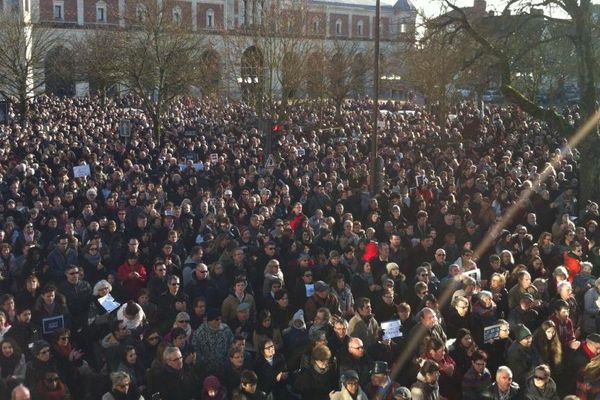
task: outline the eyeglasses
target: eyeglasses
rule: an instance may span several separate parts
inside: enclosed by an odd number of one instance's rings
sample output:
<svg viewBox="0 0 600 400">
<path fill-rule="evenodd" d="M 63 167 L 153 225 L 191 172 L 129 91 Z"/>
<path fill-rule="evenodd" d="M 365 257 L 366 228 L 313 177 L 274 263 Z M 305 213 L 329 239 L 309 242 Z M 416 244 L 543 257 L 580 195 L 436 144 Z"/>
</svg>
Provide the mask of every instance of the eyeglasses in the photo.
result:
<svg viewBox="0 0 600 400">
<path fill-rule="evenodd" d="M 60 378 L 59 377 L 55 377 L 53 378 L 49 378 L 45 379 L 47 383 L 52 383 L 60 381 Z"/>
<path fill-rule="evenodd" d="M 270 345 L 268 346 L 267 346 L 263 349 L 267 350 L 274 349 L 275 347 L 274 345 Z"/>
<path fill-rule="evenodd" d="M 183 356 L 182 356 L 175 358 L 167 360 L 170 362 L 177 362 L 183 360 Z"/>
<path fill-rule="evenodd" d="M 545 376 L 534 375 L 534 379 L 541 380 L 545 380 L 548 378 L 544 375 Z"/>
</svg>

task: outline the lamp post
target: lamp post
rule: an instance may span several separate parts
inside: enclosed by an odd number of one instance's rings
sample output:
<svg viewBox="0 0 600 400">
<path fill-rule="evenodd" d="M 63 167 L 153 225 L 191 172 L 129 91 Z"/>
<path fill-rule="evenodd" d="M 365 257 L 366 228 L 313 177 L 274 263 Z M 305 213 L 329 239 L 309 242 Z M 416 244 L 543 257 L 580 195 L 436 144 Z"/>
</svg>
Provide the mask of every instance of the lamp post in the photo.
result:
<svg viewBox="0 0 600 400">
<path fill-rule="evenodd" d="M 379 103 L 379 79 L 380 75 L 379 70 L 380 46 L 380 0 L 376 0 L 375 30 L 374 57 L 374 107 L 372 119 L 373 119 L 373 126 L 372 130 L 370 163 L 373 174 L 371 180 L 371 192 L 374 196 L 377 190 L 378 173 L 381 172 L 377 170 L 378 136 Z"/>
</svg>

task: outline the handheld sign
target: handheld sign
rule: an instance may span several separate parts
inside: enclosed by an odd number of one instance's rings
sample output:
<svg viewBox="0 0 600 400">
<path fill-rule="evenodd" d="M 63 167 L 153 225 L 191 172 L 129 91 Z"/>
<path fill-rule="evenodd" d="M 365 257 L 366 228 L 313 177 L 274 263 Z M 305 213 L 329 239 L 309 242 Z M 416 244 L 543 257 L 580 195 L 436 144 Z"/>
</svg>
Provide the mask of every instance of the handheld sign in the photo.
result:
<svg viewBox="0 0 600 400">
<path fill-rule="evenodd" d="M 306 294 L 307 297 L 311 297 L 314 294 L 315 290 L 314 284 L 305 284 Z"/>
<path fill-rule="evenodd" d="M 109 294 L 106 295 L 98 299 L 98 301 L 103 308 L 109 313 L 111 312 L 120 306 L 120 303 L 115 301 L 115 299 Z"/>
<path fill-rule="evenodd" d="M 210 155 L 210 159 L 211 163 L 215 164 L 218 163 L 219 159 L 218 153 L 211 153 Z"/>
<path fill-rule="evenodd" d="M 128 119 L 123 119 L 120 121 L 119 128 L 119 136 L 127 138 L 131 137 L 131 121 Z"/>
<path fill-rule="evenodd" d="M 91 173 L 90 166 L 87 164 L 83 165 L 73 167 L 73 173 L 75 178 L 77 178 L 91 176 Z"/>
<path fill-rule="evenodd" d="M 484 343 L 491 343 L 498 339 L 499 339 L 499 334 L 501 327 L 500 323 L 495 325 L 492 325 L 484 328 L 483 337 L 484 335 Z"/>
<path fill-rule="evenodd" d="M 43 333 L 44 335 L 51 334 L 60 329 L 64 327 L 64 317 L 63 315 L 60 315 L 56 316 L 42 319 L 42 323 Z"/>
<path fill-rule="evenodd" d="M 266 163 L 265 164 L 265 168 L 274 168 L 275 166 L 275 162 L 272 154 L 270 154 L 267 159 Z"/>
<path fill-rule="evenodd" d="M 398 337 L 402 337 L 402 332 L 400 331 L 401 327 L 401 320 L 391 320 L 393 321 L 382 322 L 381 325 L 384 334 L 383 337 L 384 340 L 392 339 Z"/>
</svg>

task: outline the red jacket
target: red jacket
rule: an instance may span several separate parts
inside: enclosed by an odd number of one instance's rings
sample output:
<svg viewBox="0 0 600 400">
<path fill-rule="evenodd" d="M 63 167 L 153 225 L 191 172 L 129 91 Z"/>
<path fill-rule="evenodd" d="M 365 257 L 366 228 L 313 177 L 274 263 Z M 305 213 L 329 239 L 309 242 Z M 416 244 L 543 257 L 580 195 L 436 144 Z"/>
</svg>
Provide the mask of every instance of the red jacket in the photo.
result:
<svg viewBox="0 0 600 400">
<path fill-rule="evenodd" d="M 128 299 L 135 299 L 139 290 L 144 287 L 147 281 L 147 277 L 146 268 L 139 262 L 131 266 L 127 261 L 118 268 L 117 276 L 117 280 L 121 282 Z M 129 273 L 136 272 L 139 274 L 139 277 L 131 277 Z"/>
<path fill-rule="evenodd" d="M 581 270 L 580 260 L 577 256 L 569 252 L 564 252 L 564 264 L 569 273 L 569 277 L 568 278 L 570 283 L 572 283 L 575 276 L 579 274 Z"/>
</svg>

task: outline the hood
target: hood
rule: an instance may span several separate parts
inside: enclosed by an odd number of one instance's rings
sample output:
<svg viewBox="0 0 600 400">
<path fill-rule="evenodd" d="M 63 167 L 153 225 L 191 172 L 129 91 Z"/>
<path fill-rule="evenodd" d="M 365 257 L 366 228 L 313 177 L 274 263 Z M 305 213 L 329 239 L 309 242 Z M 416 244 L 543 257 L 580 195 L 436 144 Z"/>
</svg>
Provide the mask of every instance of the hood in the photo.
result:
<svg viewBox="0 0 600 400">
<path fill-rule="evenodd" d="M 112 333 L 109 333 L 103 338 L 101 342 L 101 346 L 106 349 L 108 348 L 115 347 L 120 345 L 120 342 L 116 339 Z"/>
<path fill-rule="evenodd" d="M 145 314 L 142 307 L 138 303 L 139 308 L 139 312 L 133 320 L 130 320 L 124 317 L 124 310 L 127 305 L 127 302 L 121 306 L 117 312 L 117 319 L 122 320 L 123 322 L 129 330 L 134 330 L 142 324 L 145 319 Z"/>
</svg>

